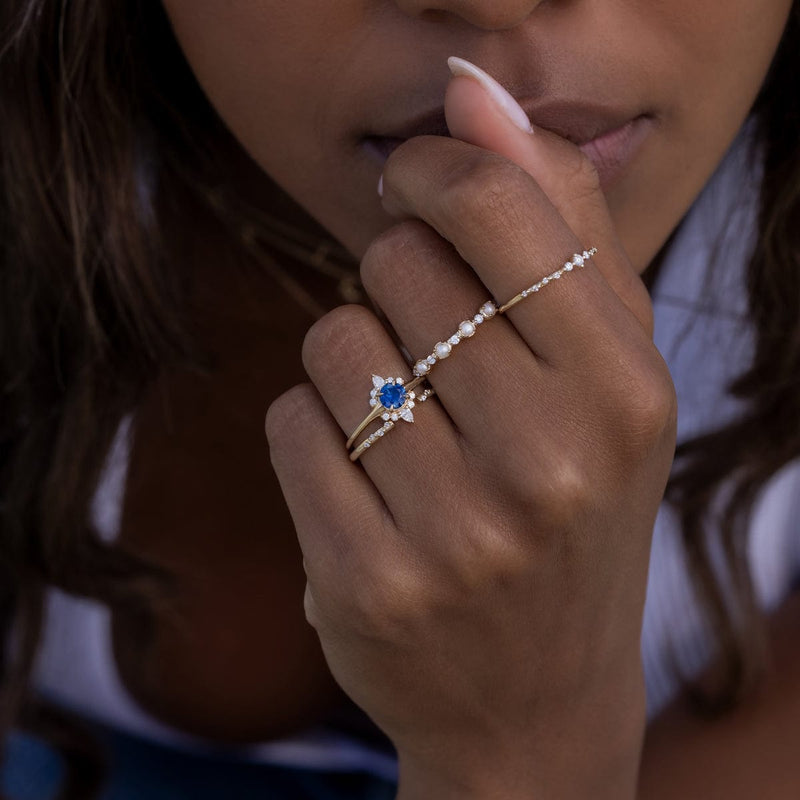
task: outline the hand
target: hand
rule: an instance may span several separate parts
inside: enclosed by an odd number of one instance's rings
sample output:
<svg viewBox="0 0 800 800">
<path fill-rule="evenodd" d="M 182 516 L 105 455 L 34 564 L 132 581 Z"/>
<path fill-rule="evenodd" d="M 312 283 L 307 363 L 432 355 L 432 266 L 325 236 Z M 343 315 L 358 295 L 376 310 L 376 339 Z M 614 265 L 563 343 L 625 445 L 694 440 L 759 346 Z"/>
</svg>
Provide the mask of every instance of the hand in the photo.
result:
<svg viewBox="0 0 800 800">
<path fill-rule="evenodd" d="M 677 399 L 666 366 L 652 343 L 652 315 L 647 294 L 618 242 L 594 170 L 576 147 L 546 132 L 523 133 L 470 78 L 453 79 L 445 106 L 453 138 L 422 137 L 408 141 L 386 162 L 383 205 L 402 221 L 373 243 L 362 263 L 365 286 L 414 357 L 424 356 L 491 296 L 502 303 L 585 248 L 598 247 L 597 257 L 484 325 L 429 374 L 438 398 L 415 408 L 416 423 L 401 425 L 364 454 L 361 467 L 349 461 L 343 441 L 366 414 L 370 375 L 409 375 L 405 361 L 376 317 L 361 307 L 339 308 L 311 328 L 304 345 L 304 363 L 314 385 L 297 386 L 271 406 L 266 424 L 272 459 L 297 529 L 307 570 L 306 616 L 317 631 L 334 677 L 392 739 L 399 752 L 402 797 L 633 797 L 644 722 L 644 694 L 639 645 L 651 532 L 674 452 Z"/>
</svg>

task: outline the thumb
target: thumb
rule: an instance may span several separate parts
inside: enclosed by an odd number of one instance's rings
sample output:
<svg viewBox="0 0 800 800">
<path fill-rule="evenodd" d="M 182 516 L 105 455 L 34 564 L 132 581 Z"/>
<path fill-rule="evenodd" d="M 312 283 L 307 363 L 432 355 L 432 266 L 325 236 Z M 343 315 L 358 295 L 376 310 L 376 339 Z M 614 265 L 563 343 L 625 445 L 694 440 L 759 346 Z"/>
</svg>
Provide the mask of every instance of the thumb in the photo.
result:
<svg viewBox="0 0 800 800">
<path fill-rule="evenodd" d="M 652 309 L 648 292 L 626 255 L 616 234 L 594 164 L 573 143 L 547 130 L 532 126 L 525 112 L 508 92 L 484 71 L 467 61 L 454 57 L 447 60 L 453 76 L 446 93 L 445 110 L 449 131 L 453 137 L 494 152 L 511 160 L 534 178 L 586 249 L 596 246 L 598 253 L 593 261 L 618 295 L 652 337 Z"/>
</svg>

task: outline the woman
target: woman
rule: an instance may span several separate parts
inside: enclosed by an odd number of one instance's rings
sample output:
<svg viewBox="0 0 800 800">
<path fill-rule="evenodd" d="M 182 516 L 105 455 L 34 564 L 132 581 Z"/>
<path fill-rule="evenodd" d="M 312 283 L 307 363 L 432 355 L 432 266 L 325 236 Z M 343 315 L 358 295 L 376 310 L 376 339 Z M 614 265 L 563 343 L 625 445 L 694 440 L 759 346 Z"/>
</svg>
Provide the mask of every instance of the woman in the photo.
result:
<svg viewBox="0 0 800 800">
<path fill-rule="evenodd" d="M 795 325 L 797 168 L 795 44 L 798 11 L 786 0 L 761 7 L 689 3 L 416 2 L 234 5 L 169 1 L 165 11 L 202 93 L 185 72 L 161 12 L 146 5 L 16 3 L 3 13 L 4 261 L 4 403 L 4 526 L 9 618 L 22 638 L 5 684 L 9 697 L 20 694 L 34 651 L 44 585 L 104 600 L 114 609 L 115 664 L 138 704 L 173 727 L 218 741 L 268 741 L 338 715 L 343 702 L 301 614 L 305 576 L 292 542 L 296 525 L 309 576 L 305 607 L 336 680 L 389 736 L 400 754 L 400 796 L 631 796 L 636 790 L 646 714 L 639 640 L 653 526 L 672 463 L 676 408 L 670 373 L 652 342 L 651 308 L 640 274 L 654 283 L 669 240 L 750 115 L 765 150 L 758 243 L 753 248 L 748 289 L 757 335 L 752 367 L 736 386 L 749 412 L 681 449 L 667 494 L 677 508 L 698 593 L 720 645 L 705 697 L 718 707 L 749 696 L 749 712 L 784 737 L 776 709 L 789 708 L 792 652 L 776 660 L 779 704 L 745 694 L 761 666 L 759 624 L 741 528 L 760 488 L 800 450 L 792 428 L 797 354 L 784 338 Z M 478 328 L 426 374 L 436 395 L 352 465 L 343 442 L 369 412 L 370 375 L 412 378 L 402 352 L 425 358 L 491 297 L 500 305 L 593 246 L 597 254 Z M 740 732 L 729 716 L 727 732 L 688 720 L 652 725 L 641 767 L 641 796 L 701 795 L 702 765 L 731 754 L 730 737 L 755 754 L 756 725 Z M 337 305 L 320 269 L 349 288 L 346 271 L 314 244 L 304 266 L 296 262 L 313 226 L 308 213 L 361 261 L 364 286 L 398 336 L 394 343 L 372 312 L 349 306 L 323 318 L 304 339 L 303 362 L 316 388 L 295 389 L 272 406 L 267 422 L 272 457 L 294 524 L 290 523 L 251 423 L 272 398 L 303 378 L 297 353 L 309 318 L 288 305 L 278 282 L 308 310 Z M 135 433 L 116 547 L 86 529 L 87 508 L 119 420 L 135 410 Z M 703 538 L 718 487 L 735 477 L 718 525 L 722 574 Z M 454 53 L 483 65 L 511 91 L 512 99 L 462 61 L 450 83 L 444 60 Z M 732 769 L 713 790 L 742 791 L 743 778 Z M 754 780 L 787 775 L 761 761 Z"/>
</svg>

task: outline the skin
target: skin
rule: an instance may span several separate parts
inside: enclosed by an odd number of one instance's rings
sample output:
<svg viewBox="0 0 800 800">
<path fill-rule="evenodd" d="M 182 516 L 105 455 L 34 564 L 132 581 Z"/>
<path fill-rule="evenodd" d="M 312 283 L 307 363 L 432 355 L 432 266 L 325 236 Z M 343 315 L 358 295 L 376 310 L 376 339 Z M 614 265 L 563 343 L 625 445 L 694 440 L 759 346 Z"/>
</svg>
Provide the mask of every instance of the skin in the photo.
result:
<svg viewBox="0 0 800 800">
<path fill-rule="evenodd" d="M 381 131 L 424 111 L 441 106 L 449 75 L 445 62 L 449 55 L 459 55 L 481 65 L 515 95 L 589 99 L 655 114 L 659 130 L 607 199 L 616 226 L 635 269 L 644 269 L 712 172 L 743 120 L 764 77 L 791 4 L 786 0 L 757 4 L 736 0 L 732 3 L 614 0 L 599 3 L 481 2 L 468 1 L 339 2 L 321 7 L 315 0 L 261 3 L 166 0 L 165 4 L 181 44 L 203 88 L 236 137 L 262 168 L 359 257 L 390 222 L 374 197 L 380 167 L 357 147 L 360 135 Z"/>
<path fill-rule="evenodd" d="M 639 278 L 719 162 L 756 98 L 791 3 L 633 2 L 351 2 L 320 9 L 318 3 L 228 3 L 170 0 L 165 4 L 187 57 L 213 104 L 254 161 L 361 259 L 364 284 L 411 352 L 420 356 L 490 296 L 506 299 L 590 243 L 600 249 L 596 260 L 482 330 L 431 376 L 440 399 L 421 408 L 418 421 L 364 455 L 363 470 L 348 463 L 341 440 L 364 416 L 363 365 L 400 375 L 406 363 L 376 317 L 362 308 L 340 308 L 310 329 L 303 347 L 303 363 L 314 385 L 299 386 L 272 405 L 266 422 L 272 458 L 306 559 L 305 608 L 335 678 L 390 736 L 400 752 L 402 797 L 634 797 L 645 726 L 638 645 L 652 525 L 671 464 L 676 409 L 670 375 L 651 341 L 652 310 Z M 242 519 L 225 525 L 247 556 L 218 563 L 218 521 L 199 503 L 192 572 L 214 562 L 220 577 L 183 594 L 194 643 L 235 619 L 234 645 L 221 647 L 238 667 L 220 664 L 210 674 L 224 700 L 187 713 L 205 681 L 191 691 L 196 643 L 161 644 L 149 665 L 191 689 L 156 695 L 132 655 L 120 659 L 129 683 L 154 711 L 194 729 L 242 739 L 281 731 L 281 723 L 257 722 L 284 697 L 283 721 L 312 718 L 337 697 L 306 637 L 277 626 L 305 581 L 296 561 L 275 554 L 291 523 L 283 516 L 269 544 L 256 538 L 265 500 L 253 494 L 237 505 Z M 574 145 L 541 129 L 528 136 L 510 123 L 470 79 L 449 80 L 444 58 L 455 53 L 481 64 L 518 96 L 590 99 L 652 116 L 652 131 L 614 183 L 601 186 L 591 165 Z M 363 134 L 384 132 L 443 102 L 453 138 L 419 137 L 404 144 L 382 165 L 363 151 Z M 225 362 L 264 328 L 210 291 L 202 309 L 223 305 L 231 316 L 209 331 Z M 149 508 L 144 485 L 126 498 L 127 539 L 180 571 L 186 551 L 179 531 L 164 542 L 137 538 L 135 519 Z M 281 643 L 286 665 L 305 665 L 305 683 L 259 673 L 271 653 L 251 645 L 261 624 Z M 132 471 L 142 476 L 162 452 L 157 400 L 149 401 Z M 261 565 L 292 565 L 284 594 L 252 604 Z M 274 336 L 243 359 L 241 394 L 254 393 L 246 378 L 277 351 Z M 671 762 L 666 754 L 680 735 L 664 735 L 659 746 L 646 746 L 643 777 Z M 220 381 L 208 409 L 230 406 L 231 384 Z M 190 410 L 181 425 L 195 448 L 202 421 Z M 656 780 L 640 796 L 686 796 L 687 782 L 667 795 Z M 247 597 L 224 622 L 213 620 L 213 607 L 229 611 L 232 597 Z M 252 300 L 259 311 L 276 311 L 264 288 Z M 260 383 L 262 400 L 294 381 Z M 243 429 L 230 452 L 254 452 Z M 252 711 L 212 724 L 232 704 Z M 227 479 L 212 467 L 194 484 Z M 247 560 L 254 578 L 242 582 L 239 566 Z M 374 193 L 383 166 L 384 201 Z M 465 399 L 463 386 L 481 386 Z"/>
</svg>

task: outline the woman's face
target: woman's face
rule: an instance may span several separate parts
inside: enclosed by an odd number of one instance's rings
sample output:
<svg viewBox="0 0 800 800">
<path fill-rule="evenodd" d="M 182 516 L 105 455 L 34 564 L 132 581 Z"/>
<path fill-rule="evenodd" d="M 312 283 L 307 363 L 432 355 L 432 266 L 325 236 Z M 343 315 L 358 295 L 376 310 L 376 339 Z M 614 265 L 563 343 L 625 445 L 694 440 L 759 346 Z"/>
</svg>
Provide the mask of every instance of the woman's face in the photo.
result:
<svg viewBox="0 0 800 800">
<path fill-rule="evenodd" d="M 601 171 L 607 199 L 621 238 L 638 270 L 644 270 L 713 171 L 744 120 L 763 81 L 788 16 L 792 0 L 554 0 L 236 0 L 165 0 L 165 5 L 190 64 L 214 106 L 242 145 L 265 171 L 356 255 L 362 254 L 372 239 L 393 222 L 383 211 L 375 188 L 386 156 L 399 140 L 417 133 L 442 133 L 441 109 L 449 74 L 445 58 L 456 54 L 486 69 L 517 97 L 534 122 L 579 142 L 593 159 L 606 149 Z M 625 136 L 597 137 L 636 119 L 640 137 L 632 152 L 614 143 Z"/>
</svg>

